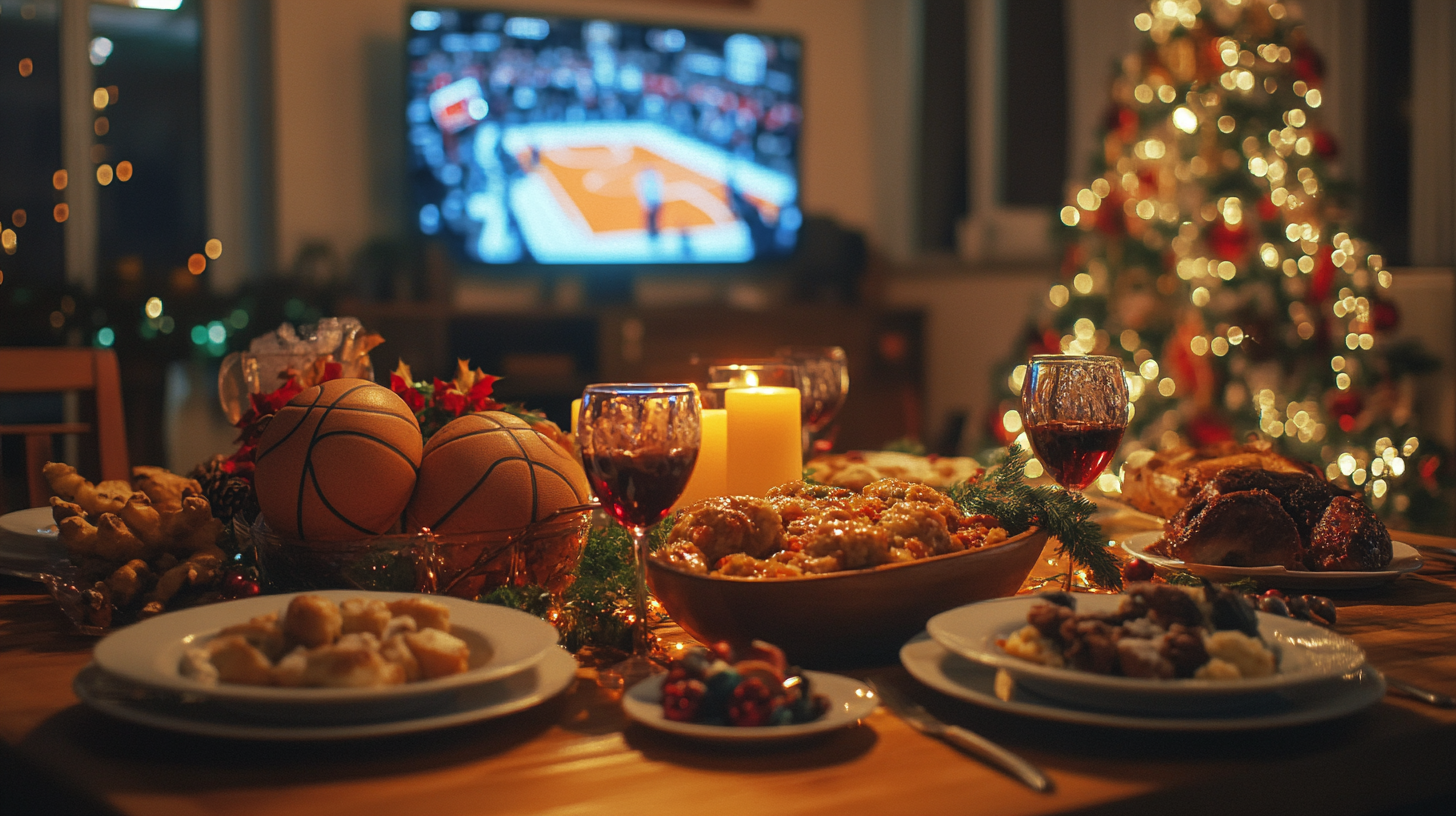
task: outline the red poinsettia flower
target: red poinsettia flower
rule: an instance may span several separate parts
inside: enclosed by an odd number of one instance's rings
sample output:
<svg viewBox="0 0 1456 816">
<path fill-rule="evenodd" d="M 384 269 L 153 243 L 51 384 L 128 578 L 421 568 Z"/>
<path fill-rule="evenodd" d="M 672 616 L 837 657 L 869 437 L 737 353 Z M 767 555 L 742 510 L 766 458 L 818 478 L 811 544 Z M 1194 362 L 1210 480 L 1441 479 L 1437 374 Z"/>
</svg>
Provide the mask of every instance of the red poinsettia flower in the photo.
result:
<svg viewBox="0 0 1456 816">
<path fill-rule="evenodd" d="M 491 398 L 494 382 L 501 378 L 492 375 L 482 375 L 465 395 L 471 411 L 497 410 L 502 404 Z"/>
<path fill-rule="evenodd" d="M 288 403 L 303 390 L 295 378 L 291 377 L 284 385 L 274 391 L 264 394 L 250 394 L 249 398 L 255 418 L 274 414 Z M 243 421 L 249 419 L 244 416 Z"/>
<path fill-rule="evenodd" d="M 452 383 L 434 377 L 433 384 L 433 402 L 435 406 L 453 416 L 457 417 L 466 412 L 468 405 L 465 395 L 456 390 Z"/>
<path fill-rule="evenodd" d="M 425 400 L 424 395 L 396 372 L 390 376 L 390 388 L 397 395 L 401 397 L 413 413 L 419 413 L 425 406 Z"/>
</svg>

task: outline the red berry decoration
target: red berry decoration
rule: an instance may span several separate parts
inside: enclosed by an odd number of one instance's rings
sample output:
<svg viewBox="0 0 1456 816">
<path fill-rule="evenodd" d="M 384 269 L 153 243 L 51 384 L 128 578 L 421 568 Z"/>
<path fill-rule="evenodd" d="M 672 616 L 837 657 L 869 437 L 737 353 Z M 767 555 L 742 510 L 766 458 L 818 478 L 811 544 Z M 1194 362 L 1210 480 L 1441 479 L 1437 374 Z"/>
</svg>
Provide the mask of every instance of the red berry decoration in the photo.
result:
<svg viewBox="0 0 1456 816">
<path fill-rule="evenodd" d="M 224 579 L 221 594 L 228 599 L 238 599 L 256 596 L 260 593 L 261 589 L 258 583 L 241 572 L 229 573 Z"/>
<path fill-rule="evenodd" d="M 1151 581 L 1154 576 L 1155 572 L 1152 564 L 1141 559 L 1133 558 L 1122 564 L 1122 577 L 1126 583 Z"/>
<path fill-rule="evenodd" d="M 762 726 L 768 724 L 775 705 L 773 694 L 767 686 L 757 677 L 749 677 L 742 682 L 734 689 L 728 709 L 729 724 L 736 726 Z"/>
<path fill-rule="evenodd" d="M 664 715 L 669 721 L 689 722 L 695 719 L 701 709 L 703 699 L 706 693 L 706 686 L 701 680 L 682 678 L 664 683 L 664 697 L 663 701 Z"/>
</svg>

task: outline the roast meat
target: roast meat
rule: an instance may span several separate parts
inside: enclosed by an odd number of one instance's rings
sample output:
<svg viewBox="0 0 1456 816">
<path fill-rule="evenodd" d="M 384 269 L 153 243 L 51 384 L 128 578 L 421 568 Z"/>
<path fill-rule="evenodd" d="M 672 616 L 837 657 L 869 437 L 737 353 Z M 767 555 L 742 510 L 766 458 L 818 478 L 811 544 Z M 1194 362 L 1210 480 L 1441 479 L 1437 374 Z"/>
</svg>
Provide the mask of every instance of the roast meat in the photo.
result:
<svg viewBox="0 0 1456 816">
<path fill-rule="evenodd" d="M 1393 557 L 1389 534 L 1370 508 L 1356 495 L 1310 473 L 1273 472 L 1255 468 L 1228 468 L 1210 476 L 1187 504 L 1167 524 L 1157 550 L 1187 562 L 1236 566 L 1282 565 L 1289 569 L 1363 571 L 1384 569 Z"/>
</svg>

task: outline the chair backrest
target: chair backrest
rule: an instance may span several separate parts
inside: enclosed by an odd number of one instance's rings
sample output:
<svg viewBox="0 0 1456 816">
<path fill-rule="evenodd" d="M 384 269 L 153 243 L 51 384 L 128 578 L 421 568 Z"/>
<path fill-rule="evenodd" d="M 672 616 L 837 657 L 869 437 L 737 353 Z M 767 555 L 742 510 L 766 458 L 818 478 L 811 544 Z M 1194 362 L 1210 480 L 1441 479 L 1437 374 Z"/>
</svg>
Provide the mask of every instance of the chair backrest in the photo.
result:
<svg viewBox="0 0 1456 816">
<path fill-rule="evenodd" d="M 101 480 L 131 480 L 121 395 L 121 385 L 116 355 L 112 350 L 57 348 L 0 348 L 0 393 L 60 393 L 91 390 L 95 395 L 95 430 Z M 51 456 L 52 437 L 56 435 L 92 433 L 92 424 L 79 422 L 0 425 L 0 435 L 23 435 L 26 441 L 26 467 L 30 505 L 46 505 L 49 493 L 40 469 Z"/>
</svg>

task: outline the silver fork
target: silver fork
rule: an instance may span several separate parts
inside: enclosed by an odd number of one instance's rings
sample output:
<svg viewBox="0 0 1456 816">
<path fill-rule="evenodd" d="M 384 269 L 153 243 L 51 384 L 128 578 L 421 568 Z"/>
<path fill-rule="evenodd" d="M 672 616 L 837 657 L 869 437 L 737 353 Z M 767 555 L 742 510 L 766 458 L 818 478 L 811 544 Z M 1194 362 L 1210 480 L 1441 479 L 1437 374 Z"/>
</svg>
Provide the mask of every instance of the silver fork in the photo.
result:
<svg viewBox="0 0 1456 816">
<path fill-rule="evenodd" d="M 912 701 L 897 688 L 887 683 L 879 685 L 870 680 L 870 685 L 886 708 L 918 731 L 940 739 L 1009 773 L 1037 792 L 1048 793 L 1054 789 L 1053 782 L 1035 766 L 1010 751 L 967 729 L 944 723 L 933 716 L 922 706 Z"/>
</svg>

